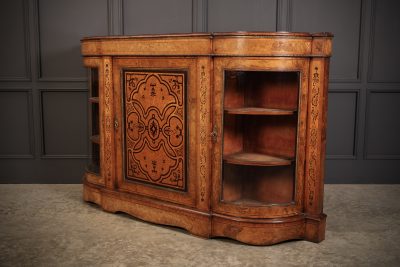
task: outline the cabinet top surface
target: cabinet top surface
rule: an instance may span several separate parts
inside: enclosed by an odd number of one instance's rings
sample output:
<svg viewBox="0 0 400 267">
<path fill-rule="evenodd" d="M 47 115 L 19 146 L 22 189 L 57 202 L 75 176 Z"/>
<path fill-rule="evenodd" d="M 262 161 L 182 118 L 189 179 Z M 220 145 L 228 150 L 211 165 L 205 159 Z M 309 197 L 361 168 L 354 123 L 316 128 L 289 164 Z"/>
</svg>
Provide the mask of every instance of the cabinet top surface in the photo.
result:
<svg viewBox="0 0 400 267">
<path fill-rule="evenodd" d="M 210 38 L 233 37 L 333 37 L 333 34 L 329 32 L 309 33 L 305 32 L 287 32 L 283 31 L 273 32 L 256 32 L 239 31 L 235 32 L 223 32 L 201 33 L 182 33 L 160 34 L 153 34 L 131 35 L 103 36 L 98 36 L 84 37 L 81 41 L 83 42 L 93 40 L 112 40 L 131 39 L 154 38 L 200 38 Z"/>
<path fill-rule="evenodd" d="M 227 32 L 225 33 L 201 33 L 179 34 L 140 35 L 132 36 L 118 36 L 88 37 L 81 40 L 81 51 L 83 56 L 299 56 L 303 57 L 314 56 L 318 56 L 329 57 L 331 53 L 331 44 L 333 35 L 330 33 L 313 33 L 273 32 Z"/>
</svg>

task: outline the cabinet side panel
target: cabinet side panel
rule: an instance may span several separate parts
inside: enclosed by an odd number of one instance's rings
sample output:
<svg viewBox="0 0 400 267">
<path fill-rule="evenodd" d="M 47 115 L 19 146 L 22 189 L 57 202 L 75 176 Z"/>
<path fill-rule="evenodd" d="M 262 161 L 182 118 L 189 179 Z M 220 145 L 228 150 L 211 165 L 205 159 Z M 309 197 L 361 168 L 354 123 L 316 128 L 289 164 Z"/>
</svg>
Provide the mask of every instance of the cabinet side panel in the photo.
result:
<svg viewBox="0 0 400 267">
<path fill-rule="evenodd" d="M 309 86 L 310 90 L 308 104 L 307 140 L 305 183 L 305 213 L 317 215 L 322 213 L 323 189 L 324 164 L 325 154 L 326 132 L 326 109 L 328 73 L 328 59 L 322 58 L 315 58 L 311 60 L 310 69 L 310 77 Z"/>
<path fill-rule="evenodd" d="M 211 161 L 210 155 L 211 147 L 210 137 L 211 127 L 211 115 L 210 111 L 211 105 L 211 98 L 213 95 L 213 89 L 211 86 L 212 82 L 211 77 L 211 59 L 208 57 L 200 57 L 197 61 L 197 73 L 198 77 L 197 82 L 197 101 L 196 110 L 198 111 L 197 122 L 197 128 L 196 132 L 200 134 L 197 135 L 197 149 L 198 165 L 197 176 L 199 188 L 197 191 L 197 207 L 202 210 L 209 210 L 210 205 L 211 183 L 210 179 L 211 175 L 210 171 Z"/>
<path fill-rule="evenodd" d="M 101 113 L 101 125 L 102 125 L 100 130 L 103 135 L 101 135 L 101 141 L 100 141 L 103 145 L 103 149 L 101 152 L 102 163 L 101 161 L 103 175 L 105 179 L 106 187 L 110 188 L 114 188 L 114 147 L 114 130 L 113 93 L 112 70 L 112 61 L 111 57 L 103 57 L 103 79 L 99 81 L 101 81 L 102 86 L 100 86 L 100 98 L 103 98 L 101 105 L 103 107 Z"/>
</svg>

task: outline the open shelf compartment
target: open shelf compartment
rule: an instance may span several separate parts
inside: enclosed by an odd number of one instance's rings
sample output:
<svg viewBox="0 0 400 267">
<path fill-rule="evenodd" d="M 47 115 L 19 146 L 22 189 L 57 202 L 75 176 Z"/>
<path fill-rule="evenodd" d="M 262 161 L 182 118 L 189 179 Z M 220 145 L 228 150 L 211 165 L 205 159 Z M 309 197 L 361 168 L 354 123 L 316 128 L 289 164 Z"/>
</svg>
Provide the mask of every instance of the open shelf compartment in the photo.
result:
<svg viewBox="0 0 400 267">
<path fill-rule="evenodd" d="M 258 206 L 276 204 L 286 204 L 292 202 L 294 197 L 294 178 L 295 166 L 293 165 L 268 167 L 240 165 L 225 163 L 223 165 L 223 172 L 224 178 L 222 186 L 223 188 L 223 193 L 222 198 L 224 202 L 231 202 L 232 204 Z"/>
<path fill-rule="evenodd" d="M 295 177 L 295 162 L 297 135 L 298 113 L 298 101 L 300 77 L 299 72 L 251 71 L 225 71 L 224 95 L 223 144 L 222 201 L 238 205 L 260 206 L 265 205 L 290 203 L 294 200 Z"/>
<path fill-rule="evenodd" d="M 224 108 L 225 112 L 255 112 L 264 115 L 269 115 L 268 113 L 282 114 L 290 115 L 297 111 L 298 107 L 299 78 L 301 73 L 297 72 L 259 71 L 225 71 L 224 96 Z"/>
</svg>

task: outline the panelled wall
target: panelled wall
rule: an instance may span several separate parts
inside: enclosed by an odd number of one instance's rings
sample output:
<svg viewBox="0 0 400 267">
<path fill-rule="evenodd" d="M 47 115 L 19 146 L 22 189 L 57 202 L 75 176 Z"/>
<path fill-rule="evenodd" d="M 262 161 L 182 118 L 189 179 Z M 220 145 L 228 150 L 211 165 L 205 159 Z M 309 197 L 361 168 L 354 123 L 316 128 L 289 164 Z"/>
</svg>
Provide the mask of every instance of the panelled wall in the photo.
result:
<svg viewBox="0 0 400 267">
<path fill-rule="evenodd" d="M 326 183 L 400 183 L 400 67 L 400 36 L 400 1 L 392 0 L 177 0 L 1 0 L 0 7 L 1 61 L 0 74 L 0 183 L 80 183 L 87 156 L 87 91 L 86 72 L 82 65 L 79 40 L 85 36 L 154 33 L 236 31 L 329 31 L 335 33 L 329 88 L 328 132 Z"/>
</svg>

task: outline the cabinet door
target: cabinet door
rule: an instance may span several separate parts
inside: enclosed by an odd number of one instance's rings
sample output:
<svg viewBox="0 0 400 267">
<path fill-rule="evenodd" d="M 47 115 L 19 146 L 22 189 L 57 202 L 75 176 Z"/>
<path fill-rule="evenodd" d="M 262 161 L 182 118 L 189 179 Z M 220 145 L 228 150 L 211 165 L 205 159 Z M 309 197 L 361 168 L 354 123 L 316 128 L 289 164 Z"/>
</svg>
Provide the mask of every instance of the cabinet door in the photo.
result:
<svg viewBox="0 0 400 267">
<path fill-rule="evenodd" d="M 103 135 L 99 134 L 104 131 L 103 126 L 100 122 L 103 118 L 101 104 L 104 100 L 103 93 L 103 74 L 103 62 L 101 58 L 95 57 L 84 57 L 84 65 L 88 68 L 89 96 L 88 114 L 89 128 L 89 156 L 85 176 L 87 181 L 101 186 L 105 186 L 104 171 L 101 166 L 104 166 L 104 146 Z"/>
<path fill-rule="evenodd" d="M 200 171 L 199 151 L 206 143 L 200 144 L 199 139 L 200 128 L 209 124 L 209 119 L 206 115 L 202 121 L 199 115 L 200 85 L 202 73 L 209 77 L 210 60 L 206 58 L 153 58 L 142 57 L 138 58 L 115 58 L 113 66 L 114 93 L 117 130 L 116 137 L 116 186 L 119 190 L 202 209 L 208 209 L 209 200 L 205 197 L 208 180 L 206 174 L 202 175 Z"/>
<path fill-rule="evenodd" d="M 216 58 L 214 65 L 214 97 L 213 107 L 215 136 L 213 166 L 213 193 L 212 208 L 214 212 L 227 215 L 252 218 L 269 218 L 290 216 L 302 213 L 303 200 L 306 122 L 309 67 L 309 59 L 267 58 Z"/>
</svg>

